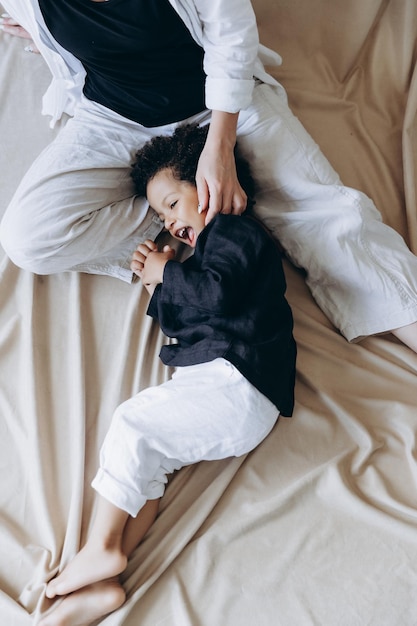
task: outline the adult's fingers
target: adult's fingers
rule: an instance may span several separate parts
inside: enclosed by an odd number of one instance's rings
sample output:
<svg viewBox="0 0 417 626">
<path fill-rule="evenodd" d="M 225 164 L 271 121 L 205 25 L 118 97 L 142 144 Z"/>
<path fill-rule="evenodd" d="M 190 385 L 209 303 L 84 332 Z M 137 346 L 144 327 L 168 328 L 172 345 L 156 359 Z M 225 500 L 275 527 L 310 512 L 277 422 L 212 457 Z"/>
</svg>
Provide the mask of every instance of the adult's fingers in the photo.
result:
<svg viewBox="0 0 417 626">
<path fill-rule="evenodd" d="M 241 215 L 245 210 L 247 206 L 247 196 L 243 189 L 238 190 L 240 191 L 234 193 L 231 205 L 231 212 L 236 215 Z"/>
</svg>

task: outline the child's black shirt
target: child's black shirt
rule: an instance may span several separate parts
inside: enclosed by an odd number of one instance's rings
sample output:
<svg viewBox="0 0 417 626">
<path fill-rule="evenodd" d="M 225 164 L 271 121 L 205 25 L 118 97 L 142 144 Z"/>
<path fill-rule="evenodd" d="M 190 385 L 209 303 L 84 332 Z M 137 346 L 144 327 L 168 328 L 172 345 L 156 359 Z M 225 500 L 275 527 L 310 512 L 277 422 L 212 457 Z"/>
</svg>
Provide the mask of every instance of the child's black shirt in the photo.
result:
<svg viewBox="0 0 417 626">
<path fill-rule="evenodd" d="M 163 331 L 169 337 L 177 339 L 177 344 L 165 346 L 161 349 L 160 357 L 165 364 L 172 366 L 186 366 L 210 361 L 222 357 L 233 363 L 252 384 L 273 402 L 284 416 L 292 415 L 294 400 L 296 345 L 292 334 L 293 324 L 292 312 L 285 298 L 286 283 L 281 258 L 275 243 L 261 225 L 250 217 L 218 214 L 204 229 L 198 238 L 194 254 L 184 262 L 169 261 L 164 268 L 163 282 L 156 287 L 148 308 L 148 314 L 158 320 Z"/>
</svg>

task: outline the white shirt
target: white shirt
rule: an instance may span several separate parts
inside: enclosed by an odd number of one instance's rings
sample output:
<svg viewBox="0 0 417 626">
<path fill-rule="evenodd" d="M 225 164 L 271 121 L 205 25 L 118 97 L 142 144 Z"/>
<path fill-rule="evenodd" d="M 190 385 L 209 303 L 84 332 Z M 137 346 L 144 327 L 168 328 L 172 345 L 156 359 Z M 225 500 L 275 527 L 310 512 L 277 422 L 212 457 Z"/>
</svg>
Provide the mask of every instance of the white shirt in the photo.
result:
<svg viewBox="0 0 417 626">
<path fill-rule="evenodd" d="M 195 40 L 204 50 L 204 70 L 207 76 L 206 83 L 206 105 L 209 109 L 236 113 L 250 104 L 255 77 L 269 84 L 277 83 L 265 70 L 262 62 L 272 65 L 278 65 L 282 62 L 280 56 L 259 43 L 258 32 L 254 13 L 250 0 L 168 0 L 186 25 Z M 42 113 L 52 116 L 51 127 L 65 113 L 73 115 L 75 107 L 81 96 L 85 78 L 85 71 L 80 61 L 59 45 L 46 26 L 37 0 L 2 0 L 3 7 L 18 23 L 30 33 L 36 45 L 47 63 L 52 74 L 52 81 L 43 99 Z"/>
</svg>

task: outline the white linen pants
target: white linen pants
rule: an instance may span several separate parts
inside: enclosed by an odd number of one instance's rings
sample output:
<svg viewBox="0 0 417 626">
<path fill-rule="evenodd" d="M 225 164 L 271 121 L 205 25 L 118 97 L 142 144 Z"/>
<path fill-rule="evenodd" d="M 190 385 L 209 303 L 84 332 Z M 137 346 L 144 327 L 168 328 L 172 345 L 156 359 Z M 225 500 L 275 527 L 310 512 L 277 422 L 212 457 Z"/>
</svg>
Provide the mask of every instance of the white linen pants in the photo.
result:
<svg viewBox="0 0 417 626">
<path fill-rule="evenodd" d="M 279 411 L 271 402 L 243 377 L 231 363 L 221 357 L 211 362 L 178 368 L 170 380 L 160 385 L 146 389 L 120 405 L 114 414 L 100 453 L 100 467 L 92 483 L 93 488 L 102 496 L 116 506 L 135 517 L 147 500 L 163 496 L 168 475 L 184 466 L 207 460 L 218 460 L 246 454 L 255 448 L 269 433 L 278 419 Z"/>
<path fill-rule="evenodd" d="M 417 258 L 410 252 L 401 236 L 382 222 L 380 214 L 370 199 L 362 193 L 344 186 L 315 143 L 289 109 L 283 88 L 257 83 L 251 106 L 239 114 L 238 133 L 239 144 L 250 163 L 260 188 L 255 210 L 281 242 L 292 261 L 307 271 L 307 282 L 316 301 L 328 317 L 349 341 L 409 324 L 417 320 Z M 138 148 L 154 135 L 171 133 L 177 124 L 148 129 L 126 119 L 84 98 L 74 116 L 66 125 L 52 144 L 44 150 L 25 176 L 4 216 L 0 229 L 1 243 L 12 260 L 19 266 L 41 274 L 57 272 L 70 269 L 112 275 L 131 281 L 129 266 L 131 254 L 141 239 L 155 238 L 161 227 L 158 218 L 150 212 L 144 199 L 132 197 L 133 187 L 130 175 L 130 165 Z M 206 124 L 210 119 L 210 112 L 205 112 L 187 120 Z"/>
</svg>

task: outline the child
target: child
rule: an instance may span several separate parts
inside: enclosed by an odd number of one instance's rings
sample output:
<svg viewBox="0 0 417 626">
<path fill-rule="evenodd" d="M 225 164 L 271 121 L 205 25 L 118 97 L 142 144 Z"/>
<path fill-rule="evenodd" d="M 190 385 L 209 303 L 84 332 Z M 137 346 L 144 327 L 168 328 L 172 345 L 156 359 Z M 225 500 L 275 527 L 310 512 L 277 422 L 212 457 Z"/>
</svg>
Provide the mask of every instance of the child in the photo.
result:
<svg viewBox="0 0 417 626">
<path fill-rule="evenodd" d="M 55 611 L 41 621 L 42 626 L 87 623 L 123 604 L 124 593 L 116 578 L 125 568 L 128 558 L 155 519 L 168 474 L 188 464 L 242 455 L 254 449 L 271 431 L 279 415 L 290 416 L 293 409 L 296 348 L 292 333 L 293 320 L 290 308 L 285 299 L 285 280 L 280 256 L 275 244 L 262 226 L 251 217 L 219 214 L 205 226 L 205 212 L 199 212 L 195 176 L 198 159 L 206 139 L 207 129 L 189 125 L 178 128 L 172 137 L 156 137 L 138 152 L 132 173 L 137 193 L 145 195 L 172 236 L 194 248 L 194 254 L 182 263 L 174 261 L 175 253 L 168 245 L 160 252 L 150 239 L 139 245 L 133 257 L 132 266 L 151 295 L 148 314 L 157 319 L 166 335 L 177 339 L 178 343 L 162 347 L 160 355 L 163 362 L 177 368 L 171 380 L 159 386 L 145 390 L 123 403 L 116 411 L 101 451 L 99 470 L 92 484 L 99 494 L 93 528 L 86 544 L 73 560 L 47 587 L 47 597 L 68 595 Z M 252 203 L 253 186 L 247 165 L 236 153 L 239 181 Z"/>
</svg>

